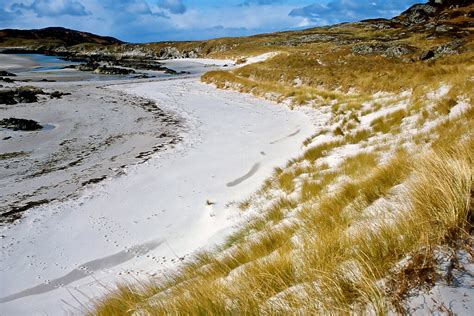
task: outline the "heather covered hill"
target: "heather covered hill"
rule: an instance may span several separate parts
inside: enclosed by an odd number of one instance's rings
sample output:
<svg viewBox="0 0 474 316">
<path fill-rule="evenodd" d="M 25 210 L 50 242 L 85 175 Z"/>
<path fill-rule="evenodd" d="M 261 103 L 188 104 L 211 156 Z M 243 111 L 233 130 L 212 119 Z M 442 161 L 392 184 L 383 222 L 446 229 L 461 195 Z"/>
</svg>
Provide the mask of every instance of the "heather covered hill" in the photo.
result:
<svg viewBox="0 0 474 316">
<path fill-rule="evenodd" d="M 48 45 L 53 48 L 56 47 L 66 47 L 84 43 L 103 45 L 121 44 L 122 41 L 112 37 L 101 36 L 89 33 L 72 30 L 60 27 L 48 27 L 48 28 L 28 30 L 6 29 L 0 30 L 0 47 L 6 47 L 11 46 L 16 47 L 43 46 Z"/>
</svg>

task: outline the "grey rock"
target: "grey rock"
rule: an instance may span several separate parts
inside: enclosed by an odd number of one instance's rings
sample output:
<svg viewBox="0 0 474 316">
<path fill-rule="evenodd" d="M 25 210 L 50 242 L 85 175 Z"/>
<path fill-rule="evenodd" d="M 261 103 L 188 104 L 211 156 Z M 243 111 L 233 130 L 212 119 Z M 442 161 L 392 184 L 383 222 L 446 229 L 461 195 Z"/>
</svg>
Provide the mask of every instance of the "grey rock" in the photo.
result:
<svg viewBox="0 0 474 316">
<path fill-rule="evenodd" d="M 406 55 L 415 53 L 416 49 L 408 45 L 404 44 L 397 44 L 375 43 L 360 43 L 362 44 L 357 44 L 352 47 L 352 53 L 356 55 L 379 55 L 388 57 L 393 58 L 399 58 Z"/>
<path fill-rule="evenodd" d="M 26 119 L 12 118 L 5 118 L 7 119 L 0 120 L 0 127 L 6 128 L 9 129 L 16 131 L 31 131 L 38 130 L 44 128 L 39 123 L 33 120 Z"/>
<path fill-rule="evenodd" d="M 459 40 L 457 40 L 446 44 L 439 46 L 435 49 L 435 53 L 438 57 L 448 55 L 452 55 L 459 54 L 461 50 L 462 44 L 463 46 L 463 41 Z"/>
<path fill-rule="evenodd" d="M 0 71 L 0 76 L 7 77 L 17 76 L 13 73 L 11 73 L 7 71 Z"/>
<path fill-rule="evenodd" d="M 182 56 L 178 49 L 175 47 L 166 47 L 162 49 L 161 49 L 159 53 L 160 58 L 165 59 L 174 59 L 181 58 Z"/>
<path fill-rule="evenodd" d="M 406 11 L 401 14 L 401 17 L 405 18 L 406 20 L 404 24 L 420 24 L 425 22 L 428 20 L 429 16 L 434 15 L 437 11 L 438 10 L 436 6 L 428 4 L 418 4 L 420 5 L 415 5 L 410 8 Z"/>
<path fill-rule="evenodd" d="M 448 55 L 452 55 L 459 54 L 461 51 L 462 47 L 464 43 L 462 40 L 457 40 L 439 46 L 423 52 L 419 57 L 420 60 L 427 60 L 435 58 L 439 58 Z"/>
<path fill-rule="evenodd" d="M 103 65 L 104 66 L 100 66 L 93 71 L 96 73 L 108 75 L 122 75 L 135 74 L 136 72 L 135 70 L 131 69 L 124 68 L 114 67 Z"/>
<path fill-rule="evenodd" d="M 5 104 L 9 105 L 16 104 L 17 102 L 15 99 L 15 91 L 13 90 L 0 90 L 0 104 Z"/>
<path fill-rule="evenodd" d="M 0 81 L 2 81 L 8 83 L 13 83 L 14 81 L 13 79 L 6 77 L 0 77 Z"/>
<path fill-rule="evenodd" d="M 385 52 L 385 56 L 389 57 L 398 58 L 399 58 L 405 55 L 411 54 L 415 52 L 415 50 L 413 47 L 406 45 L 393 45 L 395 46 L 388 47 Z"/>
<path fill-rule="evenodd" d="M 44 92 L 40 89 L 32 87 L 19 87 L 21 88 L 8 89 L 0 90 L 0 104 L 5 104 L 10 105 L 20 103 L 33 103 L 38 101 L 37 94 L 44 94 Z"/>
<path fill-rule="evenodd" d="M 423 60 L 428 60 L 434 58 L 435 56 L 435 54 L 433 50 L 426 50 L 428 51 L 424 51 L 420 56 L 419 59 L 425 61 Z"/>
<path fill-rule="evenodd" d="M 439 33 L 448 32 L 453 30 L 454 28 L 454 27 L 447 25 L 438 25 L 440 26 L 436 26 L 435 31 Z"/>
<path fill-rule="evenodd" d="M 198 58 L 199 56 L 197 51 L 195 50 L 191 50 L 193 51 L 186 52 L 184 53 L 184 57 L 187 58 Z"/>
<path fill-rule="evenodd" d="M 71 93 L 66 93 L 58 91 L 55 91 L 49 94 L 51 99 L 59 99 L 63 96 L 67 95 L 71 95 Z"/>
</svg>

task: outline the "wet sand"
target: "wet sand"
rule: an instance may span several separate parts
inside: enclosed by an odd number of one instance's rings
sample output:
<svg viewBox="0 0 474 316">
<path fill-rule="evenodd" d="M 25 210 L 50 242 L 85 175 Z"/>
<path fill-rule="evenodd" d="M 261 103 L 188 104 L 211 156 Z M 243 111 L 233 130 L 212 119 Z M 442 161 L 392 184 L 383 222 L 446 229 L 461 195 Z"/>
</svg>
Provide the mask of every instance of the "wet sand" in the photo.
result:
<svg viewBox="0 0 474 316">
<path fill-rule="evenodd" d="M 6 70 L 12 72 L 22 71 L 26 71 L 30 69 L 32 69 L 39 66 L 40 65 L 29 58 L 20 57 L 15 55 L 9 54 L 4 54 L 0 53 L 0 70 Z"/>
</svg>

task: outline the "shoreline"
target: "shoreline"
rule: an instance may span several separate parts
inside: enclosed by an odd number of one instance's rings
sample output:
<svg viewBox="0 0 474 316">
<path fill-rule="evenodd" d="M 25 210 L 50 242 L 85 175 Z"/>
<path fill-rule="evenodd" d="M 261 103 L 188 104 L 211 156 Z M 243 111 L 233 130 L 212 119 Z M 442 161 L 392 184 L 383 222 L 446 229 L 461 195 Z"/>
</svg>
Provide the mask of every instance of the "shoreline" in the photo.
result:
<svg viewBox="0 0 474 316">
<path fill-rule="evenodd" d="M 24 71 L 28 69 L 32 69 L 35 67 L 39 65 L 39 64 L 34 62 L 31 58 L 23 57 L 18 56 L 10 54 L 5 54 L 0 51 L 0 65 L 1 65 L 0 69 L 12 71 Z"/>
<path fill-rule="evenodd" d="M 155 156 L 146 163 L 128 168 L 122 177 L 109 179 L 84 190 L 78 198 L 50 204 L 31 210 L 22 222 L 3 230 L 2 244 L 14 244 L 6 250 L 7 256 L 2 262 L 5 286 L 0 296 L 4 301 L 12 295 L 21 296 L 2 304 L 2 309 L 14 314 L 22 311 L 53 312 L 68 308 L 61 300 L 77 306 L 68 292 L 77 290 L 91 295 L 100 293 L 101 289 L 94 279 L 110 285 L 128 275 L 138 277 L 161 273 L 174 266 L 183 258 L 199 248 L 222 240 L 227 231 L 242 219 L 242 214 L 231 204 L 253 193 L 272 172 L 274 167 L 280 166 L 300 152 L 303 140 L 313 132 L 313 125 L 307 115 L 251 96 L 229 91 L 221 91 L 192 78 L 112 85 L 108 89 L 122 91 L 155 101 L 166 110 L 181 113 L 188 127 L 181 143 Z M 63 285 L 67 273 L 78 273 L 84 277 Z M 114 261 L 119 256 L 131 252 L 136 255 L 124 262 Z M 216 205 L 207 205 L 206 200 L 213 200 Z M 32 291 L 38 295 L 21 295 Z M 91 272 L 91 275 L 73 271 Z M 93 262 L 92 268 L 84 265 Z"/>
<path fill-rule="evenodd" d="M 21 117 L 32 118 L 50 128 L 32 132 L 1 130 L 0 151 L 11 154 L 12 158 L 0 160 L 0 184 L 3 188 L 0 197 L 1 222 L 7 223 L 19 218 L 28 209 L 57 200 L 64 200 L 78 195 L 84 187 L 121 174 L 126 166 L 142 163 L 155 153 L 178 142 L 183 128 L 183 123 L 176 114 L 164 112 L 154 103 L 144 99 L 110 91 L 104 83 L 94 82 L 75 85 L 60 83 L 34 84 L 45 91 L 58 91 L 71 94 L 58 99 L 51 99 L 40 95 L 39 102 L 5 106 L 2 110 L 2 117 Z"/>
<path fill-rule="evenodd" d="M 57 200 L 64 200 L 79 195 L 83 187 L 103 181 L 107 178 L 121 175 L 128 166 L 145 162 L 154 154 L 178 143 L 185 123 L 177 112 L 171 113 L 162 111 L 159 105 L 147 99 L 115 91 L 111 87 L 128 83 L 151 82 L 158 80 L 174 80 L 179 76 L 168 76 L 164 78 L 143 79 L 115 78 L 98 81 L 60 81 L 56 82 L 28 81 L 32 78 L 51 79 L 50 71 L 27 71 L 33 59 L 27 56 L 21 56 L 0 54 L 0 65 L 12 64 L 14 60 L 24 66 L 14 79 L 15 83 L 6 83 L 3 88 L 15 88 L 32 85 L 47 92 L 57 91 L 68 94 L 57 100 L 40 95 L 38 102 L 14 105 L 0 105 L 2 112 L 2 118 L 12 117 L 33 118 L 49 128 L 34 132 L 19 132 L 0 129 L 0 153 L 4 153 L 0 160 L 0 183 L 4 188 L 0 195 L 0 225 L 17 220 L 26 210 Z M 179 71 L 186 71 L 190 75 L 178 77 L 197 77 L 209 67 L 219 67 L 230 61 L 212 60 L 171 60 L 161 62 Z M 73 70 L 64 70 L 68 72 L 77 73 L 77 78 L 87 78 L 89 74 Z M 117 128 L 117 122 L 125 126 Z"/>
</svg>

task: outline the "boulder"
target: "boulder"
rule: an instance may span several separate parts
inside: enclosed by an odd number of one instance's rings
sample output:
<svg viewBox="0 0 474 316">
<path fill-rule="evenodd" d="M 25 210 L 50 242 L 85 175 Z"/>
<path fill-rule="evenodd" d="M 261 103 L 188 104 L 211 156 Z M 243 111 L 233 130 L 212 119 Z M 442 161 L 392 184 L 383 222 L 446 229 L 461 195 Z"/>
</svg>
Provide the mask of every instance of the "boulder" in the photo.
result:
<svg viewBox="0 0 474 316">
<path fill-rule="evenodd" d="M 462 40 L 456 40 L 451 42 L 450 42 L 433 48 L 429 50 L 423 52 L 419 57 L 420 60 L 428 60 L 430 59 L 442 57 L 448 55 L 452 55 L 459 54 L 464 43 Z"/>
<path fill-rule="evenodd" d="M 182 56 L 178 49 L 175 47 L 166 47 L 162 49 L 161 49 L 159 53 L 160 58 L 165 59 L 172 59 L 181 58 Z"/>
<path fill-rule="evenodd" d="M 13 83 L 14 81 L 13 79 L 6 77 L 0 77 L 0 81 L 2 81 L 8 83 Z"/>
<path fill-rule="evenodd" d="M 63 96 L 72 94 L 70 93 L 66 93 L 58 91 L 53 91 L 55 92 L 50 93 L 50 98 L 53 99 L 59 99 Z"/>
<path fill-rule="evenodd" d="M 96 73 L 98 73 L 108 75 L 122 75 L 135 74 L 136 72 L 135 70 L 131 69 L 115 67 L 107 66 L 104 65 L 99 67 L 93 71 Z"/>
<path fill-rule="evenodd" d="M 16 95 L 15 96 L 15 100 L 19 103 L 33 103 L 38 101 L 38 100 L 37 96 L 38 92 L 33 90 L 27 89 L 17 89 Z"/>
<path fill-rule="evenodd" d="M 424 51 L 419 57 L 419 59 L 425 61 L 423 60 L 428 60 L 434 58 L 435 56 L 435 54 L 433 50 L 426 50 L 428 51 Z"/>
<path fill-rule="evenodd" d="M 459 54 L 461 50 L 462 44 L 463 46 L 463 41 L 459 40 L 455 40 L 455 41 L 450 42 L 443 45 L 439 46 L 435 49 L 435 54 L 439 57 L 447 55 L 452 55 Z"/>
<path fill-rule="evenodd" d="M 174 75 L 178 74 L 178 72 L 172 69 L 169 69 L 169 68 L 165 70 L 165 74 L 169 74 Z"/>
<path fill-rule="evenodd" d="M 33 120 L 26 119 L 12 118 L 6 118 L 2 120 L 0 120 L 0 127 L 6 128 L 9 129 L 16 131 L 31 131 L 38 130 L 43 128 L 39 123 Z"/>
<path fill-rule="evenodd" d="M 13 90 L 0 90 L 0 104 L 12 105 L 17 103 L 17 101 L 15 99 L 15 91 Z"/>
<path fill-rule="evenodd" d="M 384 55 L 388 57 L 397 58 L 399 58 L 406 55 L 412 54 L 416 51 L 413 47 L 406 45 L 393 45 L 395 46 L 391 46 L 386 49 Z"/>
<path fill-rule="evenodd" d="M 0 90 L 0 104 L 6 104 L 10 105 L 20 103 L 33 103 L 38 101 L 37 94 L 46 94 L 41 89 L 33 87 L 18 87 L 20 88 L 8 89 Z"/>
<path fill-rule="evenodd" d="M 7 71 L 0 71 L 0 76 L 7 77 L 9 77 L 16 76 L 16 75 Z"/>
<path fill-rule="evenodd" d="M 100 65 L 100 64 L 95 61 L 89 61 L 85 64 L 81 64 L 77 66 L 76 67 L 77 70 L 84 71 L 94 71 L 101 66 Z M 68 67 L 67 65 L 66 67 Z"/>
</svg>

